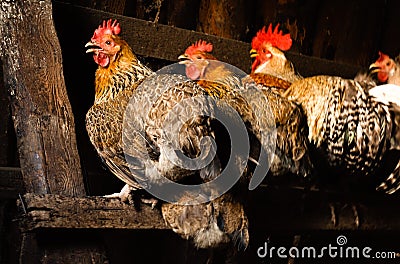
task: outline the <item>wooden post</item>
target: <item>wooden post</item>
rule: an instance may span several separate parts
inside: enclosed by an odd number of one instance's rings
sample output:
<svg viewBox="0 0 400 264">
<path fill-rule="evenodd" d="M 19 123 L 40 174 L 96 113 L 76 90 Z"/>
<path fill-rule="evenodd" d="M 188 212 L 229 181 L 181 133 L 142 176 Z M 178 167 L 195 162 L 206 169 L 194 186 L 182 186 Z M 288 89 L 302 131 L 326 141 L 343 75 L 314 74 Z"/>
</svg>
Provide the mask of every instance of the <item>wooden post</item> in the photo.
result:
<svg viewBox="0 0 400 264">
<path fill-rule="evenodd" d="M 26 191 L 41 194 L 58 194 L 70 196 L 84 196 L 85 192 L 76 142 L 73 114 L 67 95 L 63 74 L 61 50 L 55 30 L 52 17 L 52 6 L 50 0 L 11 0 L 0 2 L 0 53 L 4 68 L 4 80 L 11 97 L 12 117 L 17 139 L 17 146 L 20 157 L 20 164 Z M 104 256 L 97 245 L 97 241 L 87 247 L 77 248 L 72 243 L 49 247 L 43 239 L 38 239 L 37 233 L 23 233 L 22 237 L 20 257 L 20 263 L 61 263 L 65 260 L 72 260 L 68 263 L 104 263 Z"/>
<path fill-rule="evenodd" d="M 62 63 L 61 50 L 53 24 L 51 1 L 20 1 L 16 0 L 0 2 L 0 30 L 1 40 L 0 44 L 2 60 L 4 64 L 4 72 L 5 82 L 11 96 L 12 116 L 15 128 L 22 172 L 27 192 L 40 193 L 53 193 L 76 196 L 81 196 L 85 194 L 75 136 L 74 120 L 68 99 L 62 71 Z"/>
</svg>

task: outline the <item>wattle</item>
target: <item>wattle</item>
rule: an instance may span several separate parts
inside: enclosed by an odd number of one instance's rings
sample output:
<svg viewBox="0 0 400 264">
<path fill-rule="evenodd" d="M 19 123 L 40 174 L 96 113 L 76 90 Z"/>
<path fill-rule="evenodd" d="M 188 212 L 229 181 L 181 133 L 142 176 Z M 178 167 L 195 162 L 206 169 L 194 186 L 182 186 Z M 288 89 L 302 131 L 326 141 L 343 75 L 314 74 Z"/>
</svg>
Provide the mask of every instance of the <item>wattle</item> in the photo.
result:
<svg viewBox="0 0 400 264">
<path fill-rule="evenodd" d="M 93 57 L 95 62 L 102 67 L 107 67 L 109 65 L 110 61 L 110 60 L 109 56 L 108 56 L 103 53 L 94 53 Z"/>
<path fill-rule="evenodd" d="M 186 73 L 187 77 L 188 77 L 193 80 L 197 80 L 200 76 L 201 73 L 195 65 L 190 65 L 186 67 Z"/>
</svg>

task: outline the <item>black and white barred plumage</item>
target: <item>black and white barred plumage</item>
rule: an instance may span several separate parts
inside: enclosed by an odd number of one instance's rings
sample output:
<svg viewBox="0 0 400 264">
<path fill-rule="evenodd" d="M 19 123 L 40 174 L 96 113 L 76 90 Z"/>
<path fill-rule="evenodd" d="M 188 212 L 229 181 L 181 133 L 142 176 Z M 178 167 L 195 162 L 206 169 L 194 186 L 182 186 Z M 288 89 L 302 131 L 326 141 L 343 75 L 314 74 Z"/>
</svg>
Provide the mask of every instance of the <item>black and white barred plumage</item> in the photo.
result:
<svg viewBox="0 0 400 264">
<path fill-rule="evenodd" d="M 398 105 L 391 102 L 385 103 L 378 97 L 372 95 L 368 92 L 376 85 L 367 79 L 359 78 L 353 80 L 330 76 L 314 76 L 295 82 L 285 94 L 289 98 L 300 103 L 306 113 L 309 130 L 309 139 L 314 145 L 318 153 L 323 155 L 317 158 L 325 161 L 331 173 L 343 177 L 359 180 L 371 180 L 377 183 L 383 182 L 379 187 L 390 194 L 400 187 L 399 177 L 399 160 L 396 161 L 397 167 L 385 175 L 381 173 L 385 169 L 386 163 L 390 158 L 391 151 L 400 151 L 400 146 L 397 139 L 400 130 L 397 125 L 400 114 Z"/>
</svg>

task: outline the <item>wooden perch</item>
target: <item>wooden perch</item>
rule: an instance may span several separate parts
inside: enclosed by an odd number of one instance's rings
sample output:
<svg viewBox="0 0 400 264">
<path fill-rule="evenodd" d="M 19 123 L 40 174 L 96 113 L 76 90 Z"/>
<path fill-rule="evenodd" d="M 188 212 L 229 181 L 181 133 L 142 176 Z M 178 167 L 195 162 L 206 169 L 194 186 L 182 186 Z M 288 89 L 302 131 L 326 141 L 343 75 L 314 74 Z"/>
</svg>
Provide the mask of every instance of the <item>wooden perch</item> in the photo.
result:
<svg viewBox="0 0 400 264">
<path fill-rule="evenodd" d="M 159 210 L 146 205 L 141 206 L 139 210 L 136 210 L 133 205 L 124 204 L 118 199 L 113 199 L 101 197 L 90 197 L 82 198 L 54 195 L 37 195 L 28 193 L 23 196 L 23 201 L 18 202 L 22 210 L 26 210 L 27 214 L 22 222 L 22 226 L 25 231 L 41 228 L 69 228 L 73 229 L 78 228 L 105 229 L 109 228 L 120 229 L 167 229 L 163 219 Z"/>
<path fill-rule="evenodd" d="M 387 198 L 379 198 L 361 202 L 343 201 L 337 198 L 331 198 L 326 194 L 318 192 L 312 193 L 310 199 L 303 199 L 304 191 L 293 189 L 280 189 L 263 187 L 252 193 L 253 199 L 249 200 L 247 212 L 252 224 L 252 228 L 258 232 L 264 232 L 268 230 L 291 232 L 328 231 L 337 230 L 386 230 L 400 231 L 400 223 L 398 219 L 398 199 Z M 152 209 L 147 205 L 142 205 L 138 211 L 132 205 L 124 204 L 118 199 L 113 199 L 101 197 L 90 197 L 82 198 L 45 194 L 47 195 L 26 194 L 18 203 L 21 211 L 27 211 L 22 221 L 22 228 L 26 231 L 40 229 L 134 229 L 170 229 L 164 223 L 159 209 Z M 353 210 L 353 205 L 356 206 L 360 224 L 358 228 L 355 223 L 356 217 Z M 337 220 L 336 226 L 331 220 L 331 211 L 334 207 Z"/>
</svg>

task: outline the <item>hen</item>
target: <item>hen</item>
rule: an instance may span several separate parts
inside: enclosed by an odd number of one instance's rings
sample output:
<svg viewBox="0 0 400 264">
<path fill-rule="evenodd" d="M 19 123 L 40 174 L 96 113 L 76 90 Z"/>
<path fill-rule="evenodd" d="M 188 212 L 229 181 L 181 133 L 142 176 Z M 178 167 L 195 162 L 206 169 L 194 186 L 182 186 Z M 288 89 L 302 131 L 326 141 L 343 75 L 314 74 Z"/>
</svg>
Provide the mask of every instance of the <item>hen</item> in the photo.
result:
<svg viewBox="0 0 400 264">
<path fill-rule="evenodd" d="M 153 73 L 150 69 L 141 63 L 133 53 L 129 46 L 124 40 L 119 38 L 120 26 L 116 21 L 105 21 L 95 31 L 90 42 L 87 43 L 85 47 L 89 47 L 86 52 L 93 53 L 93 59 L 99 66 L 96 71 L 95 80 L 95 96 L 94 103 L 87 113 L 86 118 L 86 127 L 90 140 L 104 163 L 110 170 L 115 175 L 127 184 L 120 193 L 122 199 L 127 199 L 130 189 L 140 189 L 142 188 L 131 174 L 128 162 L 126 161 L 123 148 L 122 136 L 124 112 L 135 90 L 142 81 Z"/>
<path fill-rule="evenodd" d="M 240 180 L 239 184 L 230 189 L 228 193 L 206 204 L 193 206 L 185 206 L 173 204 L 166 204 L 162 206 L 162 210 L 164 218 L 174 231 L 184 237 L 192 236 L 197 246 L 203 247 L 205 242 L 209 245 L 218 242 L 218 244 L 224 241 L 238 241 L 238 248 L 246 248 L 249 241 L 248 226 L 248 220 L 245 213 L 244 203 L 247 191 L 247 185 L 256 166 L 267 163 L 272 159 L 272 154 L 266 157 L 266 161 L 257 162 L 263 144 L 273 144 L 275 139 L 273 136 L 266 140 L 263 136 L 274 131 L 273 117 L 264 113 L 267 106 L 266 102 L 254 106 L 250 101 L 254 103 L 259 101 L 254 97 L 258 94 L 248 94 L 238 89 L 242 85 L 241 79 L 245 74 L 241 75 L 239 70 L 231 66 L 218 61 L 210 53 L 212 49 L 212 44 L 202 41 L 198 41 L 186 49 L 185 54 L 179 56 L 180 64 L 185 65 L 185 75 L 202 87 L 210 96 L 217 98 L 219 102 L 227 104 L 235 110 L 244 121 L 250 142 L 250 161 L 246 167 L 245 176 Z M 218 145 L 223 147 L 216 152 L 227 152 L 225 149 L 235 145 L 240 145 L 240 142 L 224 142 Z M 222 153 L 220 154 L 223 167 L 227 165 Z M 221 135 L 221 127 L 216 126 L 217 130 Z M 213 235 L 209 235 L 212 230 Z M 213 240 L 208 239 L 212 236 Z M 234 131 L 226 131 L 231 133 Z"/>
</svg>

